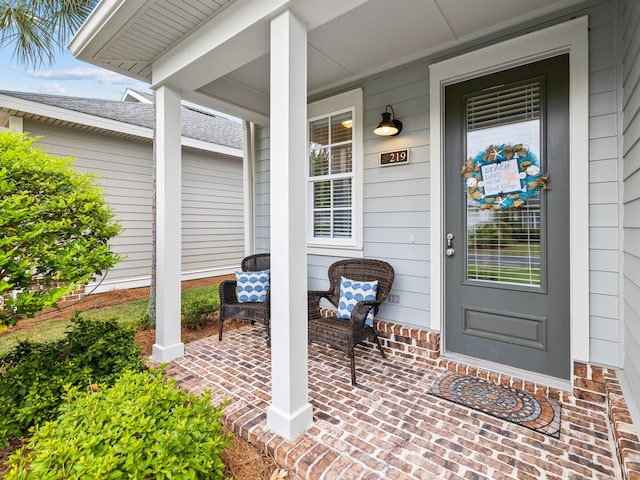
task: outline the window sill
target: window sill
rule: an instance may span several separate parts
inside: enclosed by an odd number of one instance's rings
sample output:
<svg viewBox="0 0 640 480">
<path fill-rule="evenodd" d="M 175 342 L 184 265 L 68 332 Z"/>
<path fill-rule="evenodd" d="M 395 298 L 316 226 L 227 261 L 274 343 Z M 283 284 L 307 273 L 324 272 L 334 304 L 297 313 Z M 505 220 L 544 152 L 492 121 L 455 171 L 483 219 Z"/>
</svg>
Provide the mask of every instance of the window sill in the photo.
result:
<svg viewBox="0 0 640 480">
<path fill-rule="evenodd" d="M 307 244 L 307 255 L 331 256 L 334 257 L 357 258 L 364 258 L 363 248 L 355 246 L 351 247 L 347 246 L 335 246 L 327 245 Z"/>
</svg>

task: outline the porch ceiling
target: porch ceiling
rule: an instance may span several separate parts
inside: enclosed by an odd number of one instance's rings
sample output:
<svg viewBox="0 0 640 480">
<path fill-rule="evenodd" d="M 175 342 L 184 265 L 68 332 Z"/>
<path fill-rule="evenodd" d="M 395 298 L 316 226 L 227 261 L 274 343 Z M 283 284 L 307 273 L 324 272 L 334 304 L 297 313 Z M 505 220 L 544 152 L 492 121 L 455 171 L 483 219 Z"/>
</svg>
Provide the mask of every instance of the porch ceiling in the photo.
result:
<svg viewBox="0 0 640 480">
<path fill-rule="evenodd" d="M 155 85 L 166 84 L 181 90 L 183 98 L 261 123 L 269 118 L 269 20 L 287 7 L 308 25 L 308 89 L 310 93 L 341 85 L 405 62 L 563 8 L 580 3 L 584 0 L 528 0 L 524 3 L 508 0 L 341 0 L 175 0 L 103 0 L 69 45 L 71 51 L 82 60 Z"/>
</svg>

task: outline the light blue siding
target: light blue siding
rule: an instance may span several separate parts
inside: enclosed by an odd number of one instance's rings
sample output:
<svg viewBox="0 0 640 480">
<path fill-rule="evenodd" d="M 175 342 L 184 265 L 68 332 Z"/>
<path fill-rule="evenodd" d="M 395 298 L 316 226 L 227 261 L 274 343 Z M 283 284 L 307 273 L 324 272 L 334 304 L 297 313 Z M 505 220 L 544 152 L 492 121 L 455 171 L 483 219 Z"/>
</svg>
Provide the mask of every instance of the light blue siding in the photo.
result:
<svg viewBox="0 0 640 480">
<path fill-rule="evenodd" d="M 590 85 L 589 106 L 589 176 L 590 276 L 590 348 L 591 362 L 620 366 L 620 269 L 619 262 L 620 240 L 620 200 L 618 139 L 620 134 L 618 108 L 619 94 L 618 79 L 615 61 L 619 45 L 616 34 L 614 2 L 602 2 L 584 12 L 589 14 L 589 81 Z"/>
<path fill-rule="evenodd" d="M 429 129 L 428 69 L 426 63 L 418 63 L 398 68 L 363 83 L 364 98 L 364 257 L 384 260 L 393 265 L 396 275 L 392 292 L 400 298 L 400 304 L 384 304 L 380 311 L 380 316 L 399 323 L 427 327 L 429 319 Z M 373 130 L 380 120 L 380 114 L 388 103 L 392 105 L 396 115 L 403 123 L 402 133 L 396 137 L 380 137 L 373 134 Z M 410 160 L 408 164 L 379 167 L 379 152 L 408 148 Z"/>
<path fill-rule="evenodd" d="M 151 269 L 152 150 L 150 141 L 112 136 L 107 133 L 95 133 L 25 119 L 24 131 L 42 137 L 40 143 L 51 153 L 62 156 L 72 156 L 76 158 L 74 165 L 78 170 L 95 172 L 108 200 L 124 230 L 113 242 L 114 250 L 125 258 L 109 271 L 101 287 L 105 289 L 124 288 L 149 284 Z M 182 190 L 182 273 L 192 278 L 203 277 L 231 271 L 239 265 L 244 253 L 244 241 L 242 160 L 188 149 L 183 150 Z"/>
<path fill-rule="evenodd" d="M 640 31 L 637 26 L 640 22 L 640 2 L 633 0 L 625 0 L 623 4 L 622 17 L 623 55 L 622 83 L 623 89 L 623 168 L 624 190 L 623 204 L 624 212 L 624 258 L 623 308 L 624 322 L 624 369 L 628 384 L 631 389 L 636 405 L 640 404 Z"/>
<path fill-rule="evenodd" d="M 270 215 L 269 206 L 270 184 L 269 174 L 270 170 L 269 150 L 270 146 L 269 139 L 269 128 L 256 128 L 256 156 L 254 178 L 255 202 L 255 249 L 257 253 L 270 252 Z"/>
<path fill-rule="evenodd" d="M 395 267 L 396 277 L 392 293 L 400 296 L 400 304 L 385 304 L 380 316 L 398 323 L 426 327 L 430 324 L 429 227 L 431 212 L 430 189 L 428 66 L 430 59 L 424 59 L 377 75 L 351 87 L 362 87 L 364 94 L 364 256 L 388 261 Z M 619 77 L 615 60 L 620 49 L 616 19 L 616 2 L 609 0 L 591 4 L 575 12 L 567 12 L 558 22 L 577 15 L 589 14 L 589 158 L 584 160 L 583 168 L 589 169 L 589 239 L 590 295 L 590 339 L 591 361 L 619 367 L 622 336 L 621 309 L 621 197 L 620 178 L 622 170 L 619 143 L 621 129 L 618 105 L 620 100 Z M 262 129 L 259 137 L 256 182 L 259 238 L 258 244 L 261 251 L 268 251 L 268 129 Z M 398 137 L 377 137 L 372 132 L 387 104 L 391 104 L 405 127 Z M 640 200 L 640 170 L 639 145 L 625 161 L 625 171 L 630 170 L 626 182 L 633 185 L 637 195 L 625 205 L 625 214 L 636 213 Z M 321 288 L 326 280 L 326 267 L 337 258 L 323 256 L 309 256 L 309 288 Z M 410 164 L 390 167 L 379 167 L 378 160 L 380 152 L 407 148 L 410 152 Z M 630 103 L 636 113 L 640 104 L 640 88 L 636 88 Z M 635 342 L 640 345 L 640 326 L 636 326 Z M 629 307 L 640 315 L 640 304 Z M 638 60 L 632 71 L 640 69 Z M 627 20 L 628 27 L 638 24 Z M 630 132 L 639 129 L 630 125 Z"/>
</svg>

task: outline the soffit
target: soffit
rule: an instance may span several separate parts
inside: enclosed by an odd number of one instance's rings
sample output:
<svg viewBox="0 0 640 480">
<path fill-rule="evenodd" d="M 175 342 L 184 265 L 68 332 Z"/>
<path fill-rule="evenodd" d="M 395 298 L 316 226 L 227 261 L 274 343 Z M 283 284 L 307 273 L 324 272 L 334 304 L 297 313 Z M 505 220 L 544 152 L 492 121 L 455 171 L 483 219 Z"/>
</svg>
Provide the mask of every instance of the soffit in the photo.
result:
<svg viewBox="0 0 640 480">
<path fill-rule="evenodd" d="M 134 11 L 124 25 L 103 45 L 92 63 L 97 63 L 106 68 L 147 82 L 151 82 L 151 65 L 153 61 L 182 39 L 237 0 L 149 0 L 142 2 L 135 0 Z M 118 3 L 108 1 L 103 3 Z"/>
<path fill-rule="evenodd" d="M 502 0 L 343 0 L 344 11 L 334 18 L 313 27 L 308 33 L 308 91 L 314 92 L 348 83 L 386 68 L 468 41 L 582 2 L 582 0 L 530 0 L 524 1 Z M 189 37 L 197 28 L 208 28 L 205 24 L 235 3 L 240 5 L 262 0 L 148 0 L 92 55 L 79 55 L 82 59 L 151 83 L 151 62 L 171 53 L 171 48 Z M 177 79 L 174 87 L 181 90 L 184 97 L 213 108 L 240 116 L 244 110 L 268 117 L 269 91 L 269 56 L 261 54 L 269 41 L 268 32 L 251 41 L 260 45 L 246 45 L 247 49 L 262 50 L 258 57 L 221 77 L 209 79 L 198 70 L 201 85 L 193 89 L 193 77 L 186 89 Z M 314 25 L 314 15 L 329 4 L 315 0 L 292 0 L 286 5 L 308 25 Z M 102 0 L 108 2 L 128 3 L 132 0 Z M 238 106 L 239 110 L 232 111 L 232 106 Z"/>
</svg>

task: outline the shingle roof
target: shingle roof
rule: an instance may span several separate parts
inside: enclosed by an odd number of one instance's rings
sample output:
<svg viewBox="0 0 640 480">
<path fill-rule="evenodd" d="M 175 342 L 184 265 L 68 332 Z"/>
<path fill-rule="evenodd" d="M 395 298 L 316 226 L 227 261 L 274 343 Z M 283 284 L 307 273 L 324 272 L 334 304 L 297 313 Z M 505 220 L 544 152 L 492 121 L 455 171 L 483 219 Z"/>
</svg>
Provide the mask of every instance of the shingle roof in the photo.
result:
<svg viewBox="0 0 640 480">
<path fill-rule="evenodd" d="M 147 128 L 154 128 L 154 105 L 138 102 L 129 102 L 109 100 L 9 91 L 0 90 L 0 94 L 29 101 L 96 116 Z M 191 108 L 182 106 L 182 132 L 183 136 L 207 142 L 239 149 L 243 149 L 243 134 L 241 125 L 231 120 Z"/>
</svg>

